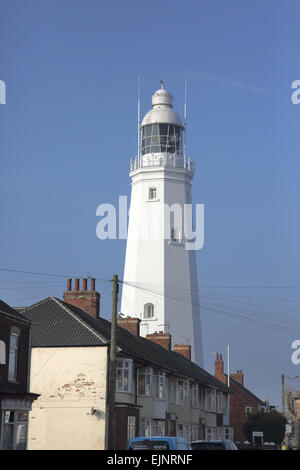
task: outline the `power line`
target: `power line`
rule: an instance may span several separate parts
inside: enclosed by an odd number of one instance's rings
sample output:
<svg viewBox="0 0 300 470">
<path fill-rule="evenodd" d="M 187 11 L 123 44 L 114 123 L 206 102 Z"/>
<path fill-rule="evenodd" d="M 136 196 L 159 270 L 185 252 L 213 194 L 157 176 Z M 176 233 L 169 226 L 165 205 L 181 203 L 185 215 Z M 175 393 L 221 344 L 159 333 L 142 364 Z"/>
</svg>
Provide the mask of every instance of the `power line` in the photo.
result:
<svg viewBox="0 0 300 470">
<path fill-rule="evenodd" d="M 65 278 L 84 278 L 84 276 L 75 276 L 62 274 L 44 273 L 28 271 L 23 270 L 19 270 L 4 268 L 0 268 L 0 271 L 11 272 L 25 274 L 37 275 L 42 276 L 56 277 Z M 108 281 L 107 279 L 103 279 L 95 278 L 96 280 L 106 282 L 104 281 Z"/>
</svg>

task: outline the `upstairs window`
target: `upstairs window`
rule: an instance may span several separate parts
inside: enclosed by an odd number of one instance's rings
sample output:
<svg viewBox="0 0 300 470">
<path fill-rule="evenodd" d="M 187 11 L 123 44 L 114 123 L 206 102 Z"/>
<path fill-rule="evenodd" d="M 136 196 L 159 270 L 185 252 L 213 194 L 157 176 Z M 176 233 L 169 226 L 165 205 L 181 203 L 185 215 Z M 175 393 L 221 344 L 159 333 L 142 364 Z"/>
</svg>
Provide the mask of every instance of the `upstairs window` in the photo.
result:
<svg viewBox="0 0 300 470">
<path fill-rule="evenodd" d="M 4 342 L 5 341 L 0 340 L 0 365 L 2 364 L 6 364 L 6 346 Z"/>
<path fill-rule="evenodd" d="M 224 412 L 223 398 L 223 394 L 222 392 L 218 392 L 217 395 L 217 412 L 222 413 Z"/>
<path fill-rule="evenodd" d="M 119 392 L 124 392 L 131 393 L 132 375 L 132 361 L 130 360 L 125 359 L 121 360 L 117 360 L 116 367 L 116 391 Z"/>
<path fill-rule="evenodd" d="M 199 389 L 198 384 L 192 384 L 192 385 L 191 389 L 192 407 L 197 408 L 199 407 Z"/>
<path fill-rule="evenodd" d="M 216 390 L 212 389 L 208 389 L 206 393 L 206 410 L 209 411 L 216 411 Z"/>
<path fill-rule="evenodd" d="M 165 400 L 165 373 L 157 369 L 147 368 L 138 369 L 138 396 L 146 396 L 161 400 Z"/>
<path fill-rule="evenodd" d="M 19 339 L 19 335 L 16 333 L 12 333 L 10 337 L 9 361 L 8 372 L 8 379 L 12 381 L 16 381 L 17 379 L 17 371 L 18 357 Z"/>
<path fill-rule="evenodd" d="M 177 380 L 177 404 L 182 405 L 187 405 L 189 400 L 189 381 L 185 380 Z"/>
</svg>

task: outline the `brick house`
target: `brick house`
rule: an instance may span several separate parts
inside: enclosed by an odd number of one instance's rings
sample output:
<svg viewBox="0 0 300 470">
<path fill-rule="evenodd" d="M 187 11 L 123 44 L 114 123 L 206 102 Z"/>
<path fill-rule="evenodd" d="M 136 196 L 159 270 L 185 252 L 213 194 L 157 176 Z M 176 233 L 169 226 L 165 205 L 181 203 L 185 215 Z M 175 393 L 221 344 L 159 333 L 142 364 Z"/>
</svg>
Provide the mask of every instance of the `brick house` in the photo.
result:
<svg viewBox="0 0 300 470">
<path fill-rule="evenodd" d="M 2 301 L 0 299 L 0 450 L 23 450 L 27 448 L 27 438 L 28 416 L 33 401 L 37 399 L 38 395 L 34 393 L 29 393 L 29 376 L 30 354 L 31 352 L 30 345 L 31 323 L 21 314 Z"/>
<path fill-rule="evenodd" d="M 230 373 L 230 389 L 232 393 L 230 396 L 230 419 L 229 417 L 230 425 L 233 430 L 233 435 L 226 436 L 240 442 L 246 441 L 243 432 L 243 426 L 246 420 L 247 414 L 257 410 L 263 409 L 268 412 L 269 407 L 260 399 L 244 386 L 244 375 L 241 369 L 234 373 Z M 215 377 L 223 383 L 227 383 L 227 374 L 224 373 L 224 363 L 222 358 L 222 354 L 217 353 L 215 363 Z"/>
<path fill-rule="evenodd" d="M 41 395 L 32 408 L 29 424 L 29 449 L 105 449 L 107 444 L 107 400 L 109 396 L 107 381 L 111 323 L 99 316 L 100 296 L 95 303 L 96 293 L 93 288 L 88 292 L 85 281 L 81 291 L 78 279 L 72 292 L 70 280 L 64 296 L 64 301 L 51 297 L 23 310 L 23 314 L 33 322 L 31 378 L 32 388 L 38 384 Z M 139 335 L 140 320 L 136 318 L 119 318 L 117 330 L 116 405 L 116 449 L 124 449 L 129 438 L 141 435 L 178 435 L 190 440 L 208 437 L 213 434 L 224 437 L 223 417 L 227 407 L 229 389 L 224 384 L 190 360 L 191 349 L 189 345 L 175 345 L 172 351 L 171 335 L 158 332 L 144 338 Z"/>
</svg>

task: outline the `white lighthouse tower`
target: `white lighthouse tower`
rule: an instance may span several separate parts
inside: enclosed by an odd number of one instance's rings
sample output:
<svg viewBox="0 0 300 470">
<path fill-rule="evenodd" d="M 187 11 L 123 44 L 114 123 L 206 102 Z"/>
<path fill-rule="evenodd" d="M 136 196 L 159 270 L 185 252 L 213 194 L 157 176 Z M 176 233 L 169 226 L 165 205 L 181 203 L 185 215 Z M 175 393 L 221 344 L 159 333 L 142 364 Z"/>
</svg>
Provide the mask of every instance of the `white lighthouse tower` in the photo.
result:
<svg viewBox="0 0 300 470">
<path fill-rule="evenodd" d="M 152 108 L 145 116 L 139 129 L 139 151 L 135 161 L 131 161 L 130 176 L 132 180 L 132 187 L 122 295 L 121 311 L 124 316 L 138 317 L 141 319 L 140 332 L 142 336 L 156 332 L 171 333 L 173 344 L 191 344 L 192 360 L 198 364 L 203 366 L 200 313 L 197 283 L 196 252 L 187 248 L 183 227 L 184 219 L 184 204 L 191 204 L 191 182 L 194 172 L 193 164 L 186 156 L 183 136 L 185 129 L 179 116 L 172 107 L 173 96 L 164 89 L 162 81 L 162 87 L 152 95 Z M 182 212 L 182 218 L 178 217 L 177 211 Z"/>
</svg>

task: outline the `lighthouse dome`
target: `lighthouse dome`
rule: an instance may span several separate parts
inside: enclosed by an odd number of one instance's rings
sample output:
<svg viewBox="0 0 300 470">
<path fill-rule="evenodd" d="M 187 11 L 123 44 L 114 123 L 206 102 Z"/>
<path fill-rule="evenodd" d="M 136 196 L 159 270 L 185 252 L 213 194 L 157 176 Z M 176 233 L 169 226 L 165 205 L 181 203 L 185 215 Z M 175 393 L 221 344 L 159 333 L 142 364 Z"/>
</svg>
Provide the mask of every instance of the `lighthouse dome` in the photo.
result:
<svg viewBox="0 0 300 470">
<path fill-rule="evenodd" d="M 183 129 L 183 126 L 180 118 L 176 111 L 172 108 L 173 102 L 173 97 L 168 91 L 163 88 L 157 90 L 152 97 L 152 108 L 144 117 L 141 125 L 142 127 L 147 125 L 154 124 L 164 123 L 165 124 L 171 124 L 179 126 Z"/>
</svg>

